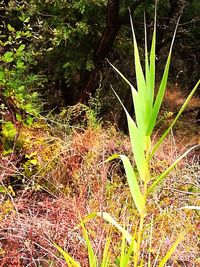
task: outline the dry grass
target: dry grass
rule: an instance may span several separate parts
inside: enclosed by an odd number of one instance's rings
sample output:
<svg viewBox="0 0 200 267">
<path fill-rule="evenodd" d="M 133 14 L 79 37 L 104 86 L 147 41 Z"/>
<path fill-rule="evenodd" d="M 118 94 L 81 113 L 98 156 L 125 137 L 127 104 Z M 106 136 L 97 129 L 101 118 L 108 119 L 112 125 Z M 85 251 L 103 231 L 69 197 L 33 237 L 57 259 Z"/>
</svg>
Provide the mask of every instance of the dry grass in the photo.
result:
<svg viewBox="0 0 200 267">
<path fill-rule="evenodd" d="M 176 85 L 170 85 L 172 86 L 168 86 L 168 87 L 165 94 L 164 101 L 164 105 L 171 111 L 178 111 L 183 104 L 188 94 L 189 93 L 184 93 L 182 88 L 181 88 Z M 197 108 L 197 109 L 200 108 L 200 98 L 198 97 L 193 97 L 190 101 L 186 109 L 187 110 L 191 110 Z"/>
<path fill-rule="evenodd" d="M 103 160 L 114 153 L 130 154 L 129 138 L 118 132 L 112 127 L 104 128 L 100 126 L 81 129 L 76 128 L 68 135 L 53 132 L 51 128 L 41 128 L 33 130 L 23 129 L 24 146 L 18 155 L 14 155 L 10 158 L 1 157 L 0 161 L 1 175 L 1 182 L 6 183 L 7 179 L 22 174 L 26 182 L 19 188 L 12 187 L 16 194 L 15 196 L 8 192 L 0 195 L 0 266 L 56 266 L 67 266 L 51 242 L 55 242 L 66 250 L 84 266 L 88 266 L 87 259 L 87 253 L 81 231 L 73 229 L 80 222 L 80 216 L 84 218 L 89 213 L 101 210 L 109 212 L 119 223 L 127 225 L 127 228 L 133 232 L 138 222 L 138 215 L 133 205 L 128 187 L 125 180 L 124 171 L 119 161 L 114 162 L 108 165 L 103 164 Z M 194 211 L 182 210 L 178 208 L 188 205 L 199 205 L 198 195 L 200 186 L 198 181 L 200 173 L 199 160 L 199 151 L 194 151 L 165 181 L 150 197 L 148 203 L 148 215 L 145 224 L 145 238 L 142 244 L 143 254 L 143 259 L 147 260 L 149 253 L 152 259 L 152 264 L 162 256 L 181 232 L 187 230 L 187 235 L 169 262 L 168 266 L 199 266 L 198 258 L 199 248 L 198 238 L 199 224 L 199 214 Z M 164 169 L 191 144 L 199 142 L 199 128 L 188 123 L 188 118 L 184 117 L 164 143 L 154 159 L 152 165 L 152 170 L 155 175 Z M 108 228 L 98 220 L 94 220 L 86 225 L 98 254 L 101 250 Z M 30 176 L 23 174 L 23 165 L 18 161 L 27 153 L 29 154 L 37 150 L 38 167 Z M 120 234 L 113 230 L 112 257 L 115 258 L 120 248 Z M 30 186 L 30 181 L 34 180 L 39 187 Z M 166 127 L 168 123 L 166 119 L 161 126 Z M 160 130 L 155 135 L 155 139 L 159 136 Z M 153 246 L 149 251 L 150 241 Z M 25 139 L 29 137 L 30 143 Z"/>
</svg>

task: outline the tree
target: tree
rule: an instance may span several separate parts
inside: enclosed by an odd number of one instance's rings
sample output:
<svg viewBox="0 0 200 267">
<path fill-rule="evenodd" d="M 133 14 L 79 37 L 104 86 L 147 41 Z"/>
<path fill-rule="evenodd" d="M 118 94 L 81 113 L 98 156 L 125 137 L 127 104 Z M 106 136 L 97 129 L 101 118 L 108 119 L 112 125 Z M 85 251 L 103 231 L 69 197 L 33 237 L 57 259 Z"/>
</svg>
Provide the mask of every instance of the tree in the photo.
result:
<svg viewBox="0 0 200 267">
<path fill-rule="evenodd" d="M 32 35 L 26 35 L 24 30 L 23 41 L 34 55 L 34 59 L 38 63 L 32 67 L 32 71 L 45 75 L 48 79 L 49 86 L 54 91 L 61 90 L 67 106 L 79 102 L 87 102 L 90 95 L 95 93 L 99 77 L 99 73 L 105 61 L 105 57 L 111 57 L 114 50 L 124 37 L 124 35 L 130 36 L 130 31 L 128 11 L 130 5 L 136 30 L 139 32 L 138 36 L 144 36 L 140 32 L 143 26 L 143 12 L 146 12 L 148 31 L 151 31 L 154 12 L 154 0 L 72 0 L 63 1 L 61 0 L 37 0 L 23 1 L 9 0 L 1 3 L 0 15 L 2 19 L 1 27 L 2 35 L 4 36 L 8 35 L 7 23 L 19 30 L 23 30 L 25 24 L 27 30 L 31 31 Z M 200 22 L 198 18 L 200 10 L 200 4 L 198 0 L 160 0 L 158 6 L 158 35 L 157 56 L 161 57 L 165 57 L 166 49 L 169 45 L 177 18 L 182 13 L 180 25 L 178 32 L 176 45 L 174 48 L 174 61 L 172 58 L 172 72 L 174 81 L 176 82 L 176 76 L 181 77 L 182 84 L 194 83 L 199 73 L 198 63 L 200 55 L 199 46 L 199 34 Z M 142 46 L 143 41 L 141 37 L 137 42 Z M 123 53 L 123 46 L 121 50 L 118 54 Z M 122 26 L 125 33 L 121 31 Z M 193 69 L 191 76 L 191 65 Z M 130 55 L 123 55 L 128 58 Z M 128 25 L 127 29 L 123 25 Z M 131 43 L 131 37 L 128 42 Z M 163 67 L 161 64 L 161 72 Z M 183 73 L 187 73 L 183 77 Z"/>
<path fill-rule="evenodd" d="M 83 85 L 80 89 L 77 99 L 78 102 L 87 102 L 89 96 L 95 92 L 96 80 L 97 80 L 98 72 L 101 67 L 101 65 L 102 61 L 106 58 L 113 47 L 114 42 L 117 35 L 122 24 L 127 22 L 128 15 L 126 9 L 120 16 L 119 12 L 120 8 L 119 4 L 119 0 L 108 0 L 107 7 L 107 19 L 106 26 L 101 37 L 97 48 L 94 52 L 93 56 L 94 68 L 91 73 L 90 73 L 86 79 L 85 83 Z M 132 12 L 133 14 L 135 10 L 142 2 L 146 1 L 144 0 L 135 0 L 137 1 L 133 1 L 132 5 L 130 8 Z"/>
</svg>

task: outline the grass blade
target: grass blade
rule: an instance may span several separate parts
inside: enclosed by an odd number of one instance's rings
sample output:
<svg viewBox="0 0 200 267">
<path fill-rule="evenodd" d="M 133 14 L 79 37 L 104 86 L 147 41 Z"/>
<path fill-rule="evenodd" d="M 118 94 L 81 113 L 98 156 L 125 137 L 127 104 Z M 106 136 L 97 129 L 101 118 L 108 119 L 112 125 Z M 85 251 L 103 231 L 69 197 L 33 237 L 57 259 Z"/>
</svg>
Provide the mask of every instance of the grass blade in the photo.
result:
<svg viewBox="0 0 200 267">
<path fill-rule="evenodd" d="M 170 249 L 161 261 L 159 265 L 158 266 L 158 267 L 162 267 L 166 265 L 164 264 L 166 264 L 168 260 L 174 252 L 179 244 L 182 240 L 184 237 L 186 233 L 187 232 L 182 232 L 184 233 L 181 233 L 179 237 L 174 243 Z"/>
<path fill-rule="evenodd" d="M 189 149 L 184 153 L 177 159 L 176 160 L 169 168 L 160 175 L 158 177 L 150 187 L 148 188 L 147 193 L 149 193 L 153 191 L 154 189 L 158 184 L 159 183 L 168 175 L 171 171 L 182 159 L 183 158 L 194 149 L 200 145 L 196 145 L 194 146 L 193 147 Z"/>
<path fill-rule="evenodd" d="M 147 35 L 146 22 L 146 18 L 144 13 L 144 21 L 145 39 L 145 72 L 146 78 L 147 96 L 147 103 L 146 112 L 146 116 L 148 119 L 149 122 L 151 116 L 153 103 L 154 93 L 154 87 L 152 92 L 151 82 L 152 78 L 151 78 L 149 62 L 148 55 Z"/>
<path fill-rule="evenodd" d="M 57 249 L 63 256 L 68 266 L 69 267 L 81 267 L 81 265 L 76 261 L 65 251 L 59 246 L 58 245 L 54 243 L 54 245 Z"/>
<path fill-rule="evenodd" d="M 155 11 L 154 24 L 154 28 L 152 40 L 150 55 L 150 83 L 149 87 L 151 88 L 149 88 L 151 95 L 151 102 L 153 105 L 154 95 L 155 79 L 155 67 L 156 53 L 155 55 L 156 49 L 156 13 Z"/>
<path fill-rule="evenodd" d="M 137 92 L 135 88 L 134 87 L 124 75 L 111 63 L 110 63 L 108 59 L 108 62 L 110 65 L 119 75 L 127 84 Z"/>
<path fill-rule="evenodd" d="M 122 237 L 121 255 L 120 262 L 120 267 L 124 267 L 128 266 L 128 264 L 131 259 L 132 252 L 134 251 L 134 244 L 133 240 L 135 239 L 132 239 L 132 241 L 128 249 L 128 251 L 129 252 L 125 253 L 126 249 L 125 238 Z"/>
<path fill-rule="evenodd" d="M 106 241 L 103 253 L 103 257 L 100 267 L 105 267 L 109 266 L 110 258 L 110 254 L 109 249 L 111 241 L 111 235 L 109 235 Z"/>
<path fill-rule="evenodd" d="M 134 47 L 135 66 L 136 72 L 136 76 L 138 92 L 141 93 L 141 96 L 145 97 L 145 92 L 146 84 L 144 76 L 141 65 L 139 54 L 136 38 L 133 25 L 133 22 L 130 9 L 129 8 L 129 13 L 131 25 L 133 39 Z"/>
<path fill-rule="evenodd" d="M 129 133 L 131 141 L 132 149 L 135 159 L 137 168 L 140 175 L 140 177 L 143 181 L 151 179 L 150 178 L 150 177 L 146 159 L 145 156 L 145 141 L 146 143 L 144 132 L 139 131 L 135 123 L 127 111 L 116 92 L 115 92 L 113 88 L 112 88 L 115 94 L 122 106 L 126 114 L 128 125 Z"/>
<path fill-rule="evenodd" d="M 169 68 L 171 59 L 171 55 L 174 41 L 178 25 L 179 21 L 180 17 L 177 22 L 173 37 L 170 49 L 165 67 L 161 82 L 156 98 L 153 108 L 151 117 L 147 130 L 147 135 L 150 137 L 154 128 L 159 111 L 162 103 L 166 88 L 168 77 Z M 153 57 L 153 53 L 152 51 L 152 55 Z"/>
<path fill-rule="evenodd" d="M 183 207 L 179 208 L 181 209 L 187 209 L 200 211 L 200 206 L 185 206 Z"/>
<path fill-rule="evenodd" d="M 199 80 L 191 92 L 188 96 L 178 113 L 171 125 L 169 127 L 164 133 L 158 141 L 154 147 L 149 158 L 149 160 L 152 158 L 155 153 L 162 143 L 165 138 L 171 130 L 172 128 L 175 124 L 179 118 L 181 114 L 182 114 L 189 102 L 192 97 L 196 91 L 200 83 L 200 80 Z"/>
<path fill-rule="evenodd" d="M 150 178 L 149 170 L 148 169 L 147 162 L 145 156 L 145 136 L 136 128 L 132 119 L 128 113 L 127 112 L 127 117 L 129 133 L 131 141 L 132 149 L 135 159 L 136 164 L 140 177 L 142 181 L 148 181 Z"/>
<path fill-rule="evenodd" d="M 122 239 L 121 250 L 120 263 L 120 267 L 126 266 L 125 263 L 125 251 L 126 244 L 125 240 L 126 242 L 125 237 L 126 236 L 122 235 Z"/>
<path fill-rule="evenodd" d="M 118 223 L 117 222 L 109 213 L 105 212 L 101 213 L 102 212 L 95 212 L 97 213 L 92 213 L 85 217 L 84 221 L 87 222 L 91 219 L 89 218 L 93 219 L 98 216 L 98 217 L 102 217 L 103 219 L 111 224 L 117 228 L 125 237 L 128 243 L 131 244 L 133 239 L 132 235 L 129 234 L 127 230 L 126 230 Z M 78 229 L 81 225 L 82 228 L 83 221 L 74 229 Z M 135 239 L 134 242 L 133 240 L 135 248 L 137 245 Z M 114 158 L 120 158 L 118 157 L 120 156 L 116 157 Z"/>
<path fill-rule="evenodd" d="M 141 216 L 145 216 L 146 214 L 145 200 L 144 197 L 141 192 L 139 186 L 136 175 L 135 174 L 132 166 L 129 159 L 124 155 L 120 155 L 120 157 L 123 163 L 125 170 L 127 179 L 131 193 L 133 199 L 136 207 L 140 215 Z"/>
<path fill-rule="evenodd" d="M 92 247 L 87 231 L 82 221 L 81 224 L 83 231 L 83 235 L 86 242 L 88 251 L 89 265 L 91 267 L 97 267 L 97 259 Z"/>
<path fill-rule="evenodd" d="M 135 247 L 136 249 L 137 245 L 135 240 L 133 241 L 133 239 L 132 235 L 129 234 L 127 230 L 126 230 L 118 223 L 117 222 L 109 213 L 105 212 L 104 211 L 102 215 L 99 211 L 99 213 L 96 214 L 101 217 L 102 216 L 104 220 L 105 220 L 110 223 L 118 229 L 125 237 L 128 243 L 131 244 L 132 241 L 134 242 L 134 249 Z"/>
<path fill-rule="evenodd" d="M 137 86 L 140 103 L 135 111 L 140 112 L 141 120 L 137 120 L 137 125 L 139 129 L 144 127 L 144 124 L 147 125 L 147 120 L 146 116 L 147 112 L 146 107 L 147 101 L 147 92 L 146 83 L 144 75 L 142 68 L 139 54 L 138 47 L 134 30 L 133 23 L 133 22 L 130 9 L 129 8 L 129 13 L 131 25 L 133 40 L 134 48 L 134 52 L 135 66 L 136 76 Z M 140 104 L 143 103 L 142 105 Z"/>
<path fill-rule="evenodd" d="M 147 87 L 149 86 L 150 82 L 150 70 L 149 65 L 148 52 L 147 37 L 146 21 L 146 17 L 144 12 L 144 23 L 145 39 L 145 69 L 146 79 Z"/>
</svg>

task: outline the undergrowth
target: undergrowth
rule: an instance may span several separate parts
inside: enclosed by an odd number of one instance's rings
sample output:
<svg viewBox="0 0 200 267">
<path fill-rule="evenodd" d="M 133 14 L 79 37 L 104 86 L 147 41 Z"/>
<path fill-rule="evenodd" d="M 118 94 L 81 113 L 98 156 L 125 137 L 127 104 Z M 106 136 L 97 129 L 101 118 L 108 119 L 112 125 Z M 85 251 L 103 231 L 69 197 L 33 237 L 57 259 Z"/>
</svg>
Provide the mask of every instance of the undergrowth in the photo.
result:
<svg viewBox="0 0 200 267">
<path fill-rule="evenodd" d="M 89 212 L 98 212 L 100 209 L 109 213 L 122 225 L 126 224 L 129 230 L 133 229 L 138 220 L 137 213 L 133 207 L 131 197 L 125 177 L 123 166 L 117 159 L 105 166 L 101 163 L 110 155 L 121 152 L 131 155 L 131 150 L 128 137 L 118 131 L 112 126 L 104 128 L 104 126 L 97 123 L 95 125 L 88 123 L 84 126 L 71 128 L 71 130 L 61 134 L 60 129 L 61 125 L 55 125 L 47 119 L 41 117 L 31 128 L 24 126 L 19 130 L 18 142 L 20 143 L 20 149 L 11 155 L 4 156 L 1 154 L 0 164 L 2 184 L 0 198 L 0 249 L 1 266 L 67 266 L 52 243 L 55 242 L 66 250 L 84 266 L 88 266 L 87 252 L 81 230 L 76 228 L 80 221 L 80 215 L 83 219 Z M 158 262 L 165 252 L 173 243 L 180 231 L 184 230 L 186 225 L 190 229 L 186 237 L 167 264 L 171 266 L 198 266 L 198 243 L 199 213 L 192 210 L 182 210 L 178 208 L 189 205 L 198 206 L 199 176 L 198 150 L 181 163 L 150 198 L 148 203 L 149 215 L 146 219 L 146 227 L 144 231 L 144 241 L 142 245 L 142 258 L 145 262 L 149 255 Z M 176 143 L 176 130 L 166 140 L 156 158 L 151 167 L 154 172 L 159 172 L 169 166 L 179 152 L 185 150 L 181 143 Z M 102 223 L 100 218 L 85 224 L 90 235 L 95 252 L 101 256 L 107 235 L 110 231 L 110 227 Z M 117 255 L 120 250 L 121 237 L 117 230 L 112 229 L 112 237 L 111 256 L 117 267 L 119 259 Z M 191 142 L 187 145 L 193 145 L 192 135 L 196 138 L 196 126 L 190 130 Z M 150 243 L 152 249 L 147 251 Z M 157 250 L 159 250 L 159 258 L 157 258 Z"/>
<path fill-rule="evenodd" d="M 41 77 L 28 75 L 25 66 L 26 61 L 25 44 L 12 51 L 4 53 L 1 59 L 3 66 L 0 70 L 0 86 L 4 89 L 0 95 L 4 102 L 0 107 L 1 114 L 0 181 L 0 267 L 9 266 L 68 266 L 69 255 L 83 267 L 94 266 L 133 266 L 132 263 L 123 265 L 122 260 L 133 251 L 126 248 L 126 238 L 131 244 L 134 254 L 134 266 L 159 267 L 167 253 L 177 243 L 178 247 L 167 261 L 167 266 L 199 266 L 199 210 L 184 207 L 199 207 L 200 171 L 199 163 L 200 157 L 200 150 L 198 146 L 159 184 L 154 192 L 147 197 L 147 185 L 152 177 L 156 179 L 192 146 L 200 144 L 199 135 L 200 126 L 192 124 L 189 112 L 184 115 L 175 127 L 171 128 L 169 136 L 160 144 L 160 149 L 149 161 L 150 141 L 153 148 L 164 129 L 168 128 L 173 122 L 177 112 L 174 102 L 175 95 L 178 106 L 183 100 L 177 87 L 173 96 L 169 90 L 164 107 L 156 125 L 154 134 L 151 135 L 162 99 L 161 95 L 156 108 L 152 97 L 154 88 L 151 84 L 151 103 L 146 102 L 148 112 L 144 111 L 137 96 L 147 98 L 143 86 L 137 91 L 132 87 L 136 110 L 136 125 L 127 112 L 129 122 L 132 127 L 132 148 L 128 136 L 120 132 L 111 124 L 99 120 L 100 106 L 98 99 L 90 99 L 90 107 L 80 104 L 62 109 L 59 114 L 50 113 L 42 118 L 37 109 L 38 95 L 31 90 L 35 85 L 39 86 Z M 145 202 L 143 206 L 130 189 L 127 180 L 126 164 L 122 164 L 118 157 L 125 158 L 130 160 L 139 190 L 139 196 Z M 152 82 L 150 75 L 155 76 L 155 39 L 153 39 L 151 57 L 150 72 L 146 56 L 147 81 L 142 76 L 138 60 L 136 65 L 139 69 L 138 80 L 144 85 Z M 144 149 L 143 166 L 136 156 L 133 160 L 132 154 L 141 156 L 134 137 L 138 137 L 138 143 L 144 138 L 142 145 Z M 148 134 L 143 136 L 146 125 L 142 121 L 144 113 L 146 122 L 150 123 Z M 176 238 L 187 230 L 184 239 L 178 244 Z M 91 258 L 98 259 L 97 265 L 92 265 Z M 147 164 L 148 172 L 143 176 L 143 169 Z M 106 162 L 110 155 L 115 155 L 112 161 Z M 112 225 L 104 221 L 104 213 Z M 194 99 L 194 107 L 200 99 Z M 111 264 L 105 260 L 108 254 Z M 11 67 L 15 67 L 19 72 L 14 72 Z M 27 55 L 28 59 L 32 60 L 32 55 Z M 16 29 L 10 28 L 13 35 Z M 135 239 L 137 249 L 133 248 Z M 60 252 L 67 257 L 61 258 Z"/>
</svg>

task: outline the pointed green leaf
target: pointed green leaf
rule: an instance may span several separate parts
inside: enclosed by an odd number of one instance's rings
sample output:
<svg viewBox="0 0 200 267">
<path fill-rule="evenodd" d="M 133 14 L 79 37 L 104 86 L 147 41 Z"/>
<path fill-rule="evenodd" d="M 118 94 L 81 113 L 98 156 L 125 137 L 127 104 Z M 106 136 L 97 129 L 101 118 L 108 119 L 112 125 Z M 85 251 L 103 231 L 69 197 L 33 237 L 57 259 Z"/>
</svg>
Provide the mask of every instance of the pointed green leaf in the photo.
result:
<svg viewBox="0 0 200 267">
<path fill-rule="evenodd" d="M 65 251 L 59 246 L 58 245 L 54 243 L 54 245 L 57 249 L 63 256 L 65 260 L 68 265 L 68 267 L 81 267 L 81 265 L 76 261 Z"/>
<path fill-rule="evenodd" d="M 9 24 L 8 23 L 7 27 L 10 32 L 15 32 L 15 28 L 14 28 Z"/>
<path fill-rule="evenodd" d="M 159 265 L 158 266 L 158 267 L 162 267 L 165 266 L 165 265 L 169 259 L 176 249 L 177 247 L 184 237 L 186 233 L 187 232 L 182 232 L 178 238 L 174 243 L 170 249 L 161 261 Z"/>
<path fill-rule="evenodd" d="M 156 11 L 155 9 L 154 24 L 154 28 L 152 40 L 150 56 L 150 89 L 149 87 L 151 94 L 151 103 L 153 104 L 154 95 L 155 79 L 155 67 L 156 53 L 155 55 L 156 49 Z"/>
<path fill-rule="evenodd" d="M 189 153 L 194 149 L 199 146 L 200 146 L 200 145 L 197 145 L 193 146 L 193 147 L 189 149 L 184 153 L 177 159 L 176 160 L 169 168 L 160 175 L 157 178 L 153 183 L 148 189 L 148 193 L 152 192 L 154 189 L 158 184 L 159 183 L 166 177 L 179 162 Z"/>
<path fill-rule="evenodd" d="M 150 176 L 147 163 L 145 156 L 145 146 L 146 138 L 143 131 L 138 130 L 138 129 L 135 123 L 129 114 L 121 101 L 119 97 L 116 93 L 112 87 L 111 87 L 122 106 L 126 114 L 128 125 L 129 133 L 131 141 L 132 149 L 135 159 L 137 168 L 140 175 L 140 178 L 144 181 L 148 181 L 150 178 Z"/>
<path fill-rule="evenodd" d="M 130 19 L 132 32 L 134 47 L 134 52 L 135 62 L 136 76 L 138 92 L 140 93 L 141 91 L 141 96 L 143 96 L 144 97 L 146 92 L 145 91 L 146 87 L 146 83 L 144 77 L 144 76 L 141 65 L 139 53 L 137 43 L 135 34 L 133 24 L 133 22 L 130 9 L 129 10 Z"/>
<path fill-rule="evenodd" d="M 136 111 L 141 113 L 140 116 L 142 116 L 142 120 L 137 121 L 137 125 L 140 130 L 141 126 L 144 131 L 143 126 L 146 125 L 147 125 L 147 116 L 146 118 L 147 112 L 146 113 L 147 103 L 147 92 L 146 83 L 143 72 L 140 59 L 137 43 L 133 25 L 133 23 L 130 8 L 129 11 L 131 26 L 133 39 L 134 49 L 135 68 L 136 73 L 136 77 L 139 100 L 140 101 L 140 105 L 137 106 Z"/>
<path fill-rule="evenodd" d="M 155 63 L 156 57 L 155 53 L 156 47 L 156 15 L 155 13 L 154 24 L 154 28 L 152 40 L 150 55 L 150 61 L 149 74 L 149 78 L 147 81 L 147 109 L 146 113 L 147 121 L 147 127 L 151 119 L 153 108 L 154 95 L 155 85 Z M 149 135 L 148 131 L 146 134 Z"/>
<path fill-rule="evenodd" d="M 124 264 L 125 260 L 125 254 L 126 244 L 126 240 L 124 235 L 122 235 L 122 239 L 121 250 L 120 263 L 120 267 L 127 266 Z"/>
<path fill-rule="evenodd" d="M 150 69 L 148 55 L 147 39 L 147 35 L 146 22 L 145 13 L 144 16 L 144 20 L 145 38 L 145 70 L 146 78 L 147 96 L 147 101 L 146 116 L 148 121 L 149 121 L 151 116 L 153 103 L 154 88 L 151 88 L 151 82 Z"/>
<path fill-rule="evenodd" d="M 86 216 L 82 219 L 81 218 L 81 223 L 79 223 L 79 224 L 75 226 L 73 230 L 76 230 L 80 228 L 81 226 L 82 228 L 82 222 L 84 224 L 90 221 L 91 220 L 95 219 L 98 215 L 97 212 L 93 212 L 95 213 L 91 213 Z"/>
<path fill-rule="evenodd" d="M 113 154 L 113 155 L 108 157 L 105 161 L 106 162 L 107 162 L 111 161 L 115 159 L 119 159 L 119 154 Z"/>
<path fill-rule="evenodd" d="M 127 179 L 131 193 L 133 199 L 140 216 L 145 216 L 146 214 L 146 210 L 144 197 L 141 192 L 139 186 L 136 175 L 135 174 L 132 166 L 129 159 L 124 155 L 120 155 L 120 157 L 123 163 L 125 170 Z"/>
<path fill-rule="evenodd" d="M 126 247 L 125 238 L 126 237 L 122 236 L 121 254 L 120 261 L 120 267 L 124 267 L 128 266 L 129 263 L 131 259 L 132 252 L 134 252 L 134 238 L 132 238 L 132 241 L 128 249 L 128 251 L 126 254 Z"/>
<path fill-rule="evenodd" d="M 108 62 L 112 67 L 119 75 L 130 87 L 134 88 L 133 86 L 123 74 L 113 65 L 109 62 L 109 59 Z M 134 89 L 136 91 L 137 93 L 136 89 Z"/>
<path fill-rule="evenodd" d="M 127 113 L 126 112 L 127 117 L 129 132 L 130 137 L 131 141 L 132 149 L 133 151 L 136 164 L 140 177 L 141 180 L 147 182 L 148 182 L 150 178 L 150 174 L 148 168 L 147 162 L 145 156 L 145 136 L 139 131 L 138 130 L 129 114 Z"/>
<path fill-rule="evenodd" d="M 164 72 L 161 82 L 156 98 L 153 108 L 151 116 L 147 130 L 147 135 L 151 136 L 152 132 L 154 128 L 157 117 L 163 100 L 164 95 L 166 88 L 168 77 L 169 68 L 170 64 L 171 57 L 171 53 L 169 53 L 167 61 Z"/>
<path fill-rule="evenodd" d="M 9 63 L 13 61 L 14 60 L 13 56 L 13 52 L 9 51 L 7 52 L 2 56 L 2 60 L 6 63 Z"/>
<path fill-rule="evenodd" d="M 128 243 L 131 244 L 133 237 L 129 234 L 127 230 L 125 229 L 118 223 L 117 222 L 109 213 L 105 212 L 101 213 L 99 211 L 97 214 L 99 217 L 103 217 L 104 221 L 105 220 L 117 228 L 125 237 Z M 135 240 L 134 241 L 134 246 L 136 249 L 137 245 L 137 244 Z"/>
<path fill-rule="evenodd" d="M 110 260 L 110 254 L 109 250 L 111 241 L 111 234 L 107 237 L 106 242 L 104 248 L 102 261 L 100 267 L 105 267 L 109 266 Z"/>
<path fill-rule="evenodd" d="M 146 18 L 144 13 L 144 23 L 145 39 L 145 68 L 146 80 L 147 88 L 150 84 L 150 71 L 149 64 L 148 53 L 147 38 L 147 33 L 146 22 Z"/>
<path fill-rule="evenodd" d="M 166 88 L 168 78 L 169 66 L 170 68 L 171 55 L 175 37 L 179 21 L 179 18 L 174 32 L 174 33 L 170 49 L 165 67 L 165 68 L 161 82 L 156 98 L 153 108 L 151 117 L 147 130 L 147 135 L 150 137 L 154 128 L 159 111 L 162 103 Z M 152 51 L 152 59 L 154 55 L 155 56 Z M 153 62 L 153 59 L 152 60 Z"/>
<path fill-rule="evenodd" d="M 188 96 L 178 113 L 171 125 L 169 127 L 164 133 L 158 141 L 152 150 L 151 154 L 149 158 L 149 160 L 152 158 L 155 153 L 162 143 L 165 138 L 171 130 L 177 121 L 180 116 L 183 112 L 188 104 L 190 100 L 196 91 L 200 84 L 200 80 L 199 80 L 191 92 Z"/>
<path fill-rule="evenodd" d="M 127 111 L 117 94 L 115 93 L 119 101 L 123 107 L 125 111 L 127 119 L 128 124 L 129 134 L 131 141 L 132 149 L 135 159 L 137 168 L 140 175 L 140 177 L 144 182 L 147 178 L 148 180 L 149 174 L 147 164 L 145 157 L 145 151 L 144 153 L 145 147 L 144 148 L 145 141 L 145 137 L 144 132 L 138 130 L 138 129 L 135 123 Z"/>
<path fill-rule="evenodd" d="M 81 224 L 83 231 L 83 235 L 86 242 L 88 251 L 89 265 L 91 267 L 97 267 L 97 259 L 92 247 L 87 231 L 82 221 Z"/>
</svg>

